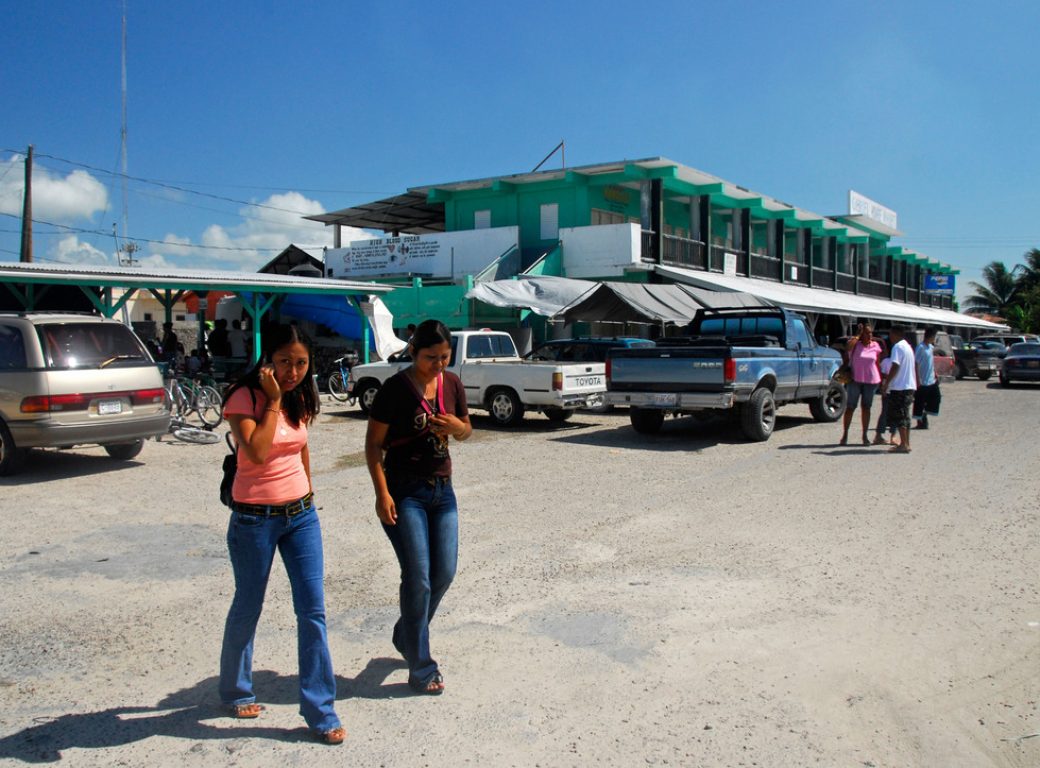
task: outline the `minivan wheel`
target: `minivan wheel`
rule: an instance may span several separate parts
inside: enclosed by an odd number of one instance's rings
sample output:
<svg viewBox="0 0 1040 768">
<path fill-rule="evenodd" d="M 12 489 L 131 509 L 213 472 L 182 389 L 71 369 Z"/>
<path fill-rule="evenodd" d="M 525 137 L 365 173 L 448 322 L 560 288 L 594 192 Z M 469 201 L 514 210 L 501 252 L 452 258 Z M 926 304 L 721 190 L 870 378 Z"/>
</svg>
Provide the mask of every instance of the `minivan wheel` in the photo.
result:
<svg viewBox="0 0 1040 768">
<path fill-rule="evenodd" d="M 130 443 L 112 444 L 102 446 L 111 458 L 124 461 L 133 459 L 142 451 L 144 444 L 144 440 L 138 440 Z"/>
<path fill-rule="evenodd" d="M 4 422 L 0 420 L 0 476 L 13 474 L 19 470 L 23 462 L 25 451 L 17 447 L 14 442 L 9 430 Z"/>
</svg>

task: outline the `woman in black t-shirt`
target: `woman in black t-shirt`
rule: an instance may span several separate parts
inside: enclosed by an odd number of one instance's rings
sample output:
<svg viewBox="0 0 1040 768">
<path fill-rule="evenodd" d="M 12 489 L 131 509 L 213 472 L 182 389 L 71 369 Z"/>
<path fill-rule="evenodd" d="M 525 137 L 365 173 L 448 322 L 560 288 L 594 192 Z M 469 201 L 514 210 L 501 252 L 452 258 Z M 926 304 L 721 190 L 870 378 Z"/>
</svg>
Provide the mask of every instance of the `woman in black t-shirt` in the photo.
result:
<svg viewBox="0 0 1040 768">
<path fill-rule="evenodd" d="M 449 437 L 464 441 L 472 434 L 462 381 L 446 369 L 451 357 L 450 332 L 440 321 L 428 320 L 418 326 L 408 346 L 413 364 L 384 382 L 371 406 L 365 447 L 366 458 L 376 494 L 376 512 L 393 547 L 401 568 L 400 616 L 393 630 L 393 644 L 409 664 L 409 685 L 418 692 L 436 695 L 444 692 L 443 678 L 430 652 L 429 625 L 456 572 L 458 541 L 458 510 L 451 482 L 451 462 L 448 446 Z"/>
</svg>

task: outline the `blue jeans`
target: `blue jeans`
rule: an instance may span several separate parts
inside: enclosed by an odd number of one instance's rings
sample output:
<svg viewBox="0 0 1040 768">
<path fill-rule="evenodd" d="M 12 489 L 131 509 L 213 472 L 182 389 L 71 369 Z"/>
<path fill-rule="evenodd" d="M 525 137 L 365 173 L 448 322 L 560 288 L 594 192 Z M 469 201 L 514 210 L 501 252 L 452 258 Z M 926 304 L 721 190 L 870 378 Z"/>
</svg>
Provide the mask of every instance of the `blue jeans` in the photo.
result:
<svg viewBox="0 0 1040 768">
<path fill-rule="evenodd" d="M 393 632 L 393 644 L 409 664 L 409 684 L 418 689 L 425 688 L 439 671 L 430 651 L 429 626 L 441 600 L 455 576 L 458 556 L 458 515 L 456 499 L 449 478 L 439 478 L 431 482 L 419 479 L 401 482 L 390 481 L 389 488 L 397 513 L 397 525 L 383 527 L 393 547 L 401 568 L 400 615 Z"/>
<path fill-rule="evenodd" d="M 227 540 L 235 581 L 235 594 L 226 620 L 220 664 L 220 698 L 228 705 L 253 703 L 256 699 L 252 686 L 252 662 L 255 631 L 262 610 L 265 593 L 276 550 L 280 553 L 289 578 L 297 621 L 300 704 L 300 712 L 312 730 L 325 731 L 341 726 L 334 709 L 336 691 L 335 680 L 327 639 L 324 602 L 322 537 L 319 519 L 313 504 L 310 509 L 295 516 L 267 516 L 231 512 Z"/>
</svg>

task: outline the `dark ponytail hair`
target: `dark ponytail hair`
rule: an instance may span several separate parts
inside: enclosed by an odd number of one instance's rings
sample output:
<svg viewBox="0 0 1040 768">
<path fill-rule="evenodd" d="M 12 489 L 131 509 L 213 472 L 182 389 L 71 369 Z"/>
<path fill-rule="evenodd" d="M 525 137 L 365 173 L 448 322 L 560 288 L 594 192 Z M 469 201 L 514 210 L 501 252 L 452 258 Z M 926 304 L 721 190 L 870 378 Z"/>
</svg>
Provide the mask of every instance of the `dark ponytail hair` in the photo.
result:
<svg viewBox="0 0 1040 768">
<path fill-rule="evenodd" d="M 264 326 L 262 342 L 263 355 L 257 363 L 228 388 L 223 401 L 225 405 L 236 390 L 243 388 L 263 392 L 259 377 L 260 368 L 270 363 L 276 351 L 290 344 L 299 343 L 306 347 L 308 354 L 308 367 L 304 376 L 295 388 L 288 392 L 282 392 L 282 402 L 288 420 L 297 428 L 301 423 L 310 423 L 320 410 L 320 400 L 314 383 L 313 374 L 314 363 L 311 340 L 296 324 L 272 324 Z"/>
<path fill-rule="evenodd" d="M 451 333 L 443 323 L 434 319 L 428 319 L 417 326 L 410 340 L 410 344 L 413 354 L 423 349 L 439 345 L 443 343 L 451 343 Z"/>
</svg>

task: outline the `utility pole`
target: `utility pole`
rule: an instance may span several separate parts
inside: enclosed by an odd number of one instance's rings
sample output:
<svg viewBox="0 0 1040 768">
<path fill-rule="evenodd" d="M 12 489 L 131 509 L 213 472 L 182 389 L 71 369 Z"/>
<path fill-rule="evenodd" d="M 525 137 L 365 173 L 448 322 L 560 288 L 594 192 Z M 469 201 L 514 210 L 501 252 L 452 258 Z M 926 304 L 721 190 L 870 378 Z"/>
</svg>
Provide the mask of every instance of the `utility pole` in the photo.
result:
<svg viewBox="0 0 1040 768">
<path fill-rule="evenodd" d="M 25 174 L 21 239 L 20 262 L 28 263 L 33 261 L 32 240 L 32 194 L 31 187 L 33 154 L 34 150 L 33 145 L 29 145 L 25 165 Z"/>
</svg>

